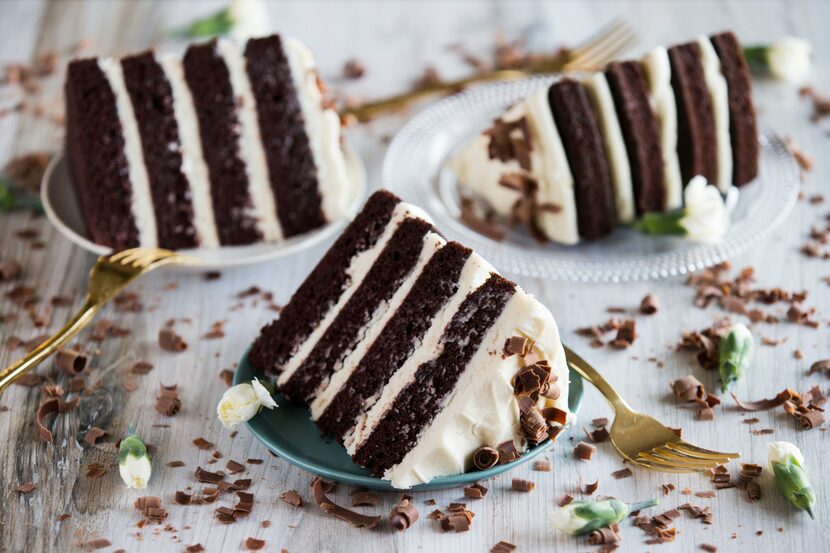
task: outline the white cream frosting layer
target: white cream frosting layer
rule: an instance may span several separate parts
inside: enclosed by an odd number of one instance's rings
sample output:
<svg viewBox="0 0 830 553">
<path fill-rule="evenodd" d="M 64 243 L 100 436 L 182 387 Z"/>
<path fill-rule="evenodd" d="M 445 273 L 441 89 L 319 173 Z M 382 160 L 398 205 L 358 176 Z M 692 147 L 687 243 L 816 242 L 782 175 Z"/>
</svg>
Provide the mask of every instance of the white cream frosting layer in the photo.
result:
<svg viewBox="0 0 830 553">
<path fill-rule="evenodd" d="M 144 159 L 142 145 L 136 117 L 126 85 L 120 60 L 111 58 L 100 58 L 97 63 L 105 76 L 115 96 L 116 106 L 124 143 L 124 152 L 128 167 L 128 173 L 132 191 L 131 209 L 134 221 L 138 231 L 139 246 L 144 247 L 157 247 L 158 243 L 156 222 L 150 184 Z"/>
<path fill-rule="evenodd" d="M 358 183 L 352 182 L 349 178 L 341 142 L 341 127 L 339 117 L 335 110 L 323 107 L 323 96 L 318 84 L 316 68 L 312 54 L 306 46 L 291 37 L 283 37 L 282 42 L 289 64 L 297 93 L 314 161 L 317 168 L 318 185 L 322 200 L 322 209 L 326 220 L 333 221 L 345 217 L 358 192 Z"/>
<path fill-rule="evenodd" d="M 335 370 L 330 379 L 322 383 L 315 393 L 315 397 L 310 406 L 312 416 L 312 420 L 317 420 L 324 412 L 344 386 L 372 345 L 400 307 L 434 253 L 447 242 L 436 233 L 429 233 L 425 239 L 423 248 L 415 265 L 388 302 L 377 309 L 371 320 L 364 329 L 365 333 L 353 350 Z"/>
<path fill-rule="evenodd" d="M 495 270 L 492 266 L 477 254 L 473 252 L 466 261 L 459 278 L 459 286 L 457 291 L 436 315 L 424 336 L 420 345 L 392 376 L 379 397 L 367 402 L 364 414 L 360 416 L 353 430 L 348 433 L 344 442 L 350 455 L 354 454 L 359 446 L 369 437 L 378 423 L 386 414 L 395 399 L 407 385 L 411 383 L 419 366 L 434 358 L 439 350 L 443 333 L 466 297 L 484 283 Z"/>
<path fill-rule="evenodd" d="M 547 88 L 532 94 L 527 101 L 528 121 L 533 132 L 535 143 L 541 153 L 542 167 L 537 173 L 539 184 L 536 197 L 538 205 L 550 204 L 558 207 L 558 211 L 538 210 L 536 216 L 536 221 L 540 228 L 549 239 L 564 244 L 576 244 L 579 240 L 574 190 L 574 180 L 567 159 L 563 144 L 555 123 L 548 101 Z"/>
<path fill-rule="evenodd" d="M 654 49 L 643 58 L 642 63 L 648 82 L 650 104 L 659 124 L 661 136 L 661 146 L 663 158 L 666 205 L 666 209 L 675 209 L 682 206 L 683 199 L 682 195 L 683 185 L 681 176 L 677 151 L 678 130 L 677 121 L 677 111 L 673 89 L 671 83 L 671 68 L 667 49 L 661 46 Z"/>
<path fill-rule="evenodd" d="M 286 363 L 278 379 L 278 386 L 286 383 L 301 365 L 328 328 L 358 288 L 403 220 L 408 217 L 415 217 L 431 222 L 429 216 L 419 208 L 401 201 L 395 206 L 392 215 L 383 232 L 373 246 L 353 257 L 346 272 L 349 278 L 348 284 L 335 305 L 329 311 L 313 331 Z"/>
<path fill-rule="evenodd" d="M 728 92 L 726 80 L 721 71 L 720 61 L 715 50 L 708 37 L 700 36 L 697 41 L 700 47 L 704 76 L 711 98 L 714 116 L 716 134 L 718 167 L 717 174 L 717 185 L 722 193 L 727 193 L 732 184 L 732 176 L 733 164 L 729 126 L 729 115 Z"/>
<path fill-rule="evenodd" d="M 245 165 L 248 178 L 248 189 L 251 199 L 253 216 L 257 222 L 257 226 L 265 242 L 281 241 L 283 234 L 277 217 L 276 202 L 271 186 L 266 156 L 261 138 L 256 103 L 247 74 L 244 57 L 238 45 L 231 40 L 221 39 L 217 41 L 217 52 L 222 58 L 228 70 L 234 95 L 237 100 L 237 116 L 239 123 L 239 149 L 240 157 Z"/>
<path fill-rule="evenodd" d="M 614 189 L 614 195 L 616 214 L 619 222 L 625 224 L 632 222 L 636 215 L 631 170 L 624 140 L 610 88 L 602 71 L 587 76 L 583 81 L 588 97 L 597 116 L 611 173 Z"/>
<path fill-rule="evenodd" d="M 487 333 L 481 345 L 438 414 L 419 438 L 417 446 L 408 452 L 399 464 L 386 471 L 384 478 L 390 480 L 394 488 L 406 488 L 429 481 L 435 477 L 463 473 L 471 468 L 473 454 L 481 445 L 494 447 L 508 440 L 521 444 L 520 414 L 511 379 L 522 366 L 522 359 L 516 355 L 504 358 L 502 354 L 505 341 L 512 336 L 523 335 L 536 339 L 537 351 L 549 361 L 562 393 L 552 405 L 567 412 L 568 374 L 556 324 L 550 312 L 530 295 L 518 289 L 494 325 Z"/>
<path fill-rule="evenodd" d="M 182 159 L 181 169 L 188 181 L 193 212 L 193 223 L 200 247 L 219 247 L 219 243 L 211 195 L 209 174 L 202 150 L 199 126 L 191 92 L 186 83 L 180 58 L 170 55 L 159 57 L 159 62 L 171 87 L 174 113 L 180 140 L 179 148 Z"/>
<path fill-rule="evenodd" d="M 481 134 L 448 163 L 457 175 L 461 186 L 486 202 L 493 210 L 504 216 L 509 216 L 515 203 L 522 197 L 519 192 L 499 184 L 501 177 L 508 173 L 518 173 L 530 176 L 537 182 L 536 200 L 538 204 L 551 204 L 559 207 L 558 211 L 539 210 L 535 215 L 536 223 L 548 239 L 565 244 L 574 244 L 579 242 L 574 191 L 574 183 L 561 139 L 555 125 L 547 98 L 546 87 L 510 109 L 501 118 L 507 123 L 526 117 L 531 134 L 531 171 L 524 171 L 515 160 L 502 161 L 489 158 L 488 151 L 489 137 Z"/>
</svg>

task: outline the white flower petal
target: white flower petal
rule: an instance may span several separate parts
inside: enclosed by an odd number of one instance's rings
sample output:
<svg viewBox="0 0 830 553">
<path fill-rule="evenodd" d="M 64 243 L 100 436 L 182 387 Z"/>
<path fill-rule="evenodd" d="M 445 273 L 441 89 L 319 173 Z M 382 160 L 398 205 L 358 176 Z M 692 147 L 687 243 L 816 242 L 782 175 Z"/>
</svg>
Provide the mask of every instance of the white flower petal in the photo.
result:
<svg viewBox="0 0 830 553">
<path fill-rule="evenodd" d="M 803 82 L 809 76 L 811 63 L 812 46 L 807 40 L 794 37 L 785 37 L 771 44 L 767 52 L 767 61 L 770 72 L 776 79 L 797 83 Z"/>
<path fill-rule="evenodd" d="M 254 378 L 251 383 L 255 393 L 259 401 L 263 407 L 270 409 L 277 407 L 277 405 L 275 401 L 268 390 L 261 384 L 257 378 Z"/>
<path fill-rule="evenodd" d="M 580 531 L 586 522 L 586 521 L 575 514 L 575 507 L 567 505 L 556 510 L 549 515 L 549 522 L 552 529 L 562 531 L 570 534 L 574 534 Z"/>
<path fill-rule="evenodd" d="M 729 212 L 718 188 L 708 184 L 704 177 L 697 176 L 692 178 L 684 190 L 684 214 L 679 223 L 686 231 L 688 238 L 699 241 L 713 243 L 718 242 L 727 232 L 729 225 Z"/>
<path fill-rule="evenodd" d="M 119 472 L 122 479 L 128 488 L 137 489 L 145 489 L 151 476 L 152 468 L 150 459 L 146 455 L 139 458 L 132 455 L 127 455 L 123 464 L 119 464 Z"/>
<path fill-rule="evenodd" d="M 267 35 L 271 30 L 267 8 L 266 4 L 261 0 L 231 0 L 228 10 L 233 23 L 230 33 L 232 37 L 238 40 L 243 41 L 253 37 L 259 37 Z"/>
<path fill-rule="evenodd" d="M 773 463 L 786 463 L 788 457 L 791 455 L 797 460 L 800 465 L 804 466 L 804 458 L 799 448 L 790 442 L 782 441 L 778 441 L 768 443 L 768 459 L 771 471 Z"/>
<path fill-rule="evenodd" d="M 261 404 L 253 386 L 249 383 L 243 383 L 232 387 L 225 392 L 217 406 L 217 416 L 226 428 L 231 429 L 238 424 L 249 420 L 255 416 L 259 411 Z"/>
</svg>

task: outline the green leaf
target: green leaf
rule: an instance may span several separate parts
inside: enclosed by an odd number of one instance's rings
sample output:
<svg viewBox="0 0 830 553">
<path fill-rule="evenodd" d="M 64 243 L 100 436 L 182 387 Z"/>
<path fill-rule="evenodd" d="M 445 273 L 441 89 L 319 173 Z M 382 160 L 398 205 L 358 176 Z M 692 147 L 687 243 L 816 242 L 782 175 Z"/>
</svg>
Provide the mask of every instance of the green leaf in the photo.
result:
<svg viewBox="0 0 830 553">
<path fill-rule="evenodd" d="M 768 46 L 755 45 L 757 46 L 748 46 L 743 48 L 743 52 L 751 71 L 757 74 L 769 74 L 769 68 L 767 58 Z"/>
<path fill-rule="evenodd" d="M 125 462 L 128 455 L 138 458 L 146 456 L 150 458 L 146 446 L 139 436 L 133 433 L 122 440 L 119 447 L 119 466 Z"/>
<path fill-rule="evenodd" d="M 748 328 L 740 323 L 733 326 L 725 337 L 721 339 L 719 346 L 719 369 L 721 380 L 722 391 L 726 392 L 731 384 L 740 379 L 752 361 L 754 350 L 754 340 Z"/>
<path fill-rule="evenodd" d="M 665 213 L 660 213 L 654 212 L 645 214 L 632 225 L 634 229 L 646 234 L 659 235 L 672 235 L 683 236 L 687 234 L 686 231 L 680 223 L 685 213 L 683 209 Z"/>
<path fill-rule="evenodd" d="M 774 476 L 778 487 L 784 497 L 797 509 L 806 511 L 811 518 L 815 518 L 813 506 L 814 507 L 816 499 L 815 494 L 808 480 L 806 473 L 793 456 L 789 455 L 786 463 L 772 463 Z"/>
<path fill-rule="evenodd" d="M 186 27 L 174 32 L 174 35 L 193 38 L 200 38 L 227 35 L 233 27 L 234 22 L 227 7 L 207 17 L 196 20 Z"/>
</svg>

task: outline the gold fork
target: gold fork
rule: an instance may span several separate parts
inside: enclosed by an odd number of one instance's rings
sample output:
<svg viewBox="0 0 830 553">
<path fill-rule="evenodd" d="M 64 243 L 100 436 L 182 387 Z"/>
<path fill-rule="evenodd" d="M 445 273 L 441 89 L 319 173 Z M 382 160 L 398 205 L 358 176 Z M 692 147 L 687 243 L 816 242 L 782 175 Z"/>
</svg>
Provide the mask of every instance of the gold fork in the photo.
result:
<svg viewBox="0 0 830 553">
<path fill-rule="evenodd" d="M 383 112 L 399 110 L 418 100 L 434 94 L 457 92 L 472 84 L 501 80 L 513 80 L 537 74 L 547 74 L 561 72 L 590 71 L 600 69 L 635 42 L 636 36 L 633 30 L 621 20 L 616 20 L 605 26 L 578 47 L 522 68 L 514 69 L 502 69 L 487 71 L 459 80 L 423 86 L 414 90 L 388 98 L 341 109 L 340 116 L 346 118 L 351 117 L 363 122 Z"/>
<path fill-rule="evenodd" d="M 670 429 L 652 417 L 633 410 L 607 381 L 593 367 L 567 347 L 564 347 L 568 366 L 598 389 L 614 408 L 616 414 L 610 433 L 611 442 L 620 454 L 628 461 L 637 466 L 655 471 L 681 473 L 703 471 L 739 457 L 739 453 L 722 453 L 698 447 L 680 438 Z"/>
<path fill-rule="evenodd" d="M 187 261 L 189 258 L 168 250 L 158 249 L 133 248 L 109 255 L 100 257 L 90 271 L 86 300 L 82 308 L 65 326 L 22 359 L 8 367 L 0 373 L 0 393 L 16 380 L 32 369 L 57 350 L 75 335 L 91 321 L 104 304 L 140 276 L 161 266 Z"/>
</svg>

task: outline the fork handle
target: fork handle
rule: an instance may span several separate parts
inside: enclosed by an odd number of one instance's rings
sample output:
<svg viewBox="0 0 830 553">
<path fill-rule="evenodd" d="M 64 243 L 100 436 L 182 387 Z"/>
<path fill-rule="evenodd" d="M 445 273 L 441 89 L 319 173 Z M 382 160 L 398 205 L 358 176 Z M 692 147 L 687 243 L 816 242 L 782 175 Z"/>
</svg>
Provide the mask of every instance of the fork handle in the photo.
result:
<svg viewBox="0 0 830 553">
<path fill-rule="evenodd" d="M 35 367 L 61 347 L 89 323 L 101 307 L 88 298 L 79 312 L 60 330 L 20 360 L 0 372 L 0 394 L 4 391 L 8 386 Z"/>
<path fill-rule="evenodd" d="M 567 347 L 563 345 L 566 355 L 567 365 L 594 386 L 596 387 L 616 411 L 623 410 L 631 411 L 631 408 L 604 377 L 582 358 Z"/>
</svg>

